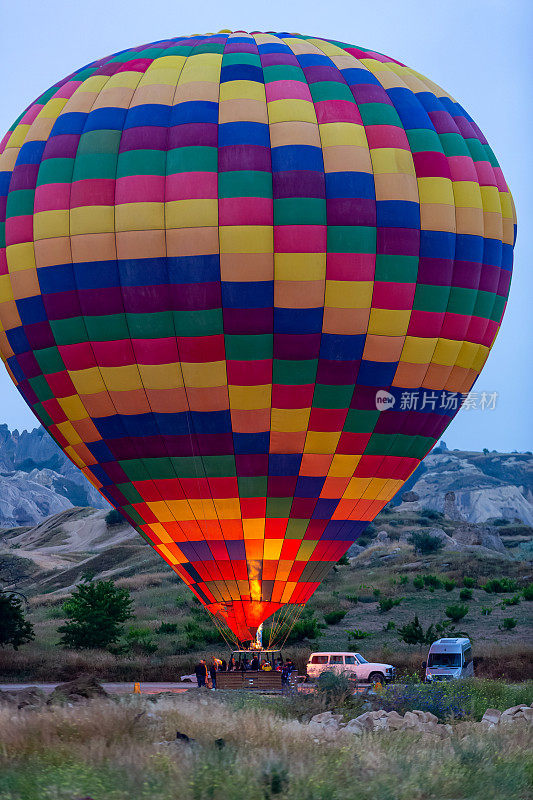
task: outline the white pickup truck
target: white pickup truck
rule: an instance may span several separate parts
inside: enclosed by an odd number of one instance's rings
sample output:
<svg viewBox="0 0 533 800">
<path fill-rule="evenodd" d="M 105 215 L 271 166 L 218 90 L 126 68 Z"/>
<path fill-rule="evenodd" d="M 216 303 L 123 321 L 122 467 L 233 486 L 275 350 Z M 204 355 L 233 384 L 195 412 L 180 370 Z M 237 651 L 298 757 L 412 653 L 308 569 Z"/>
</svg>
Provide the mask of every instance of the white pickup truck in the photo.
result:
<svg viewBox="0 0 533 800">
<path fill-rule="evenodd" d="M 337 672 L 362 682 L 377 683 L 393 682 L 395 675 L 395 668 L 389 664 L 369 662 L 359 653 L 347 652 L 315 652 L 310 655 L 307 665 L 307 675 L 309 680 L 317 680 L 321 673 L 327 671 Z"/>
</svg>

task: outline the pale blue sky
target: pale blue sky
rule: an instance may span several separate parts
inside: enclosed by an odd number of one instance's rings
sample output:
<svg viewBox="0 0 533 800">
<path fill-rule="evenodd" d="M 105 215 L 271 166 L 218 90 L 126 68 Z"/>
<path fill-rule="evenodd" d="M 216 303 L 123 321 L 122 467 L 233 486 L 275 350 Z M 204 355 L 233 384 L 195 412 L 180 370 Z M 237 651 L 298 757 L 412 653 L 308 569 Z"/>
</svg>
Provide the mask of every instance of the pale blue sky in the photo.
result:
<svg viewBox="0 0 533 800">
<path fill-rule="evenodd" d="M 533 117 L 531 99 L 532 71 L 533 4 L 528 0 L 376 0 L 369 2 L 338 0 L 310 4 L 309 0 L 270 0 L 258 4 L 242 0 L 179 2 L 168 0 L 94 0 L 21 0 L 1 4 L 0 137 L 29 102 L 60 78 L 88 62 L 124 48 L 172 36 L 225 29 L 296 31 L 346 41 L 383 52 L 422 72 L 451 93 L 466 108 L 484 132 L 498 158 L 515 199 L 520 222 L 515 257 L 515 270 L 507 312 L 497 341 L 477 385 L 476 389 L 500 393 L 495 411 L 461 411 L 443 437 L 450 447 L 470 449 L 533 450 L 531 414 L 533 391 L 530 360 L 533 241 L 532 143 Z M 0 373 L 0 421 L 19 428 L 34 428 L 35 419 L 2 369 Z"/>
</svg>

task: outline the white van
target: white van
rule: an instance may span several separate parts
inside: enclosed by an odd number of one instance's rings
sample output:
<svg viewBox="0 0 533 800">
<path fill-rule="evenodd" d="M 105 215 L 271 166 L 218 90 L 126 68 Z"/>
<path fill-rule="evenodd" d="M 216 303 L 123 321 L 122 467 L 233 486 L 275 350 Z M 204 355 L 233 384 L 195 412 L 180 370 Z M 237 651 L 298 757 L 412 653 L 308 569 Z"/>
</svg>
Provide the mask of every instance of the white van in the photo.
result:
<svg viewBox="0 0 533 800">
<path fill-rule="evenodd" d="M 311 654 L 307 666 L 307 675 L 309 680 L 316 680 L 322 672 L 331 671 L 345 674 L 350 677 L 364 682 L 377 683 L 384 683 L 394 680 L 395 674 L 395 669 L 392 665 L 367 661 L 361 654 L 350 652 L 317 652 Z"/>
<path fill-rule="evenodd" d="M 468 638 L 441 638 L 433 643 L 430 647 L 427 662 L 422 663 L 425 670 L 425 682 L 431 682 L 472 677 L 474 673 L 471 643 Z"/>
</svg>

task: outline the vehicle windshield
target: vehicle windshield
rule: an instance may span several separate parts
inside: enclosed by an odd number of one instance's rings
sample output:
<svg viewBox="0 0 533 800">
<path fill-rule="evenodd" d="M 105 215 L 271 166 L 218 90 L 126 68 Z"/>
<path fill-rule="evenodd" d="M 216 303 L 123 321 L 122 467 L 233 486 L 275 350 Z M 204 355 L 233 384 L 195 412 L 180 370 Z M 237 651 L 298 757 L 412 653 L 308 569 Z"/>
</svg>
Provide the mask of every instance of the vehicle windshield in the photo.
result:
<svg viewBox="0 0 533 800">
<path fill-rule="evenodd" d="M 460 653 L 440 653 L 436 652 L 429 655 L 428 662 L 428 667 L 461 667 L 461 657 Z"/>
<path fill-rule="evenodd" d="M 357 653 L 354 654 L 359 662 L 360 663 L 369 663 L 361 654 Z"/>
</svg>

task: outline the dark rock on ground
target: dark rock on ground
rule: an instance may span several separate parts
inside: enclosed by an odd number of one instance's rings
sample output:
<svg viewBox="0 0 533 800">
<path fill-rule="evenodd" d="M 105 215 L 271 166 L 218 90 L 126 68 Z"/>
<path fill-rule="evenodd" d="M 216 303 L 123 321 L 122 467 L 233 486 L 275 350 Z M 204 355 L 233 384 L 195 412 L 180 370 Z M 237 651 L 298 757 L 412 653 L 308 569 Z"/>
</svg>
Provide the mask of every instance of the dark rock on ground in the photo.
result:
<svg viewBox="0 0 533 800">
<path fill-rule="evenodd" d="M 0 691 L 0 702 L 14 706 L 20 709 L 28 707 L 33 708 L 37 708 L 45 704 L 46 700 L 45 693 L 40 689 L 36 687 L 25 687 L 27 688 L 15 690 Z"/>
<path fill-rule="evenodd" d="M 92 677 L 83 677 L 72 681 L 61 684 L 54 689 L 48 700 L 48 704 L 70 702 L 77 702 L 83 700 L 105 698 L 109 696 L 103 687 Z"/>
</svg>

